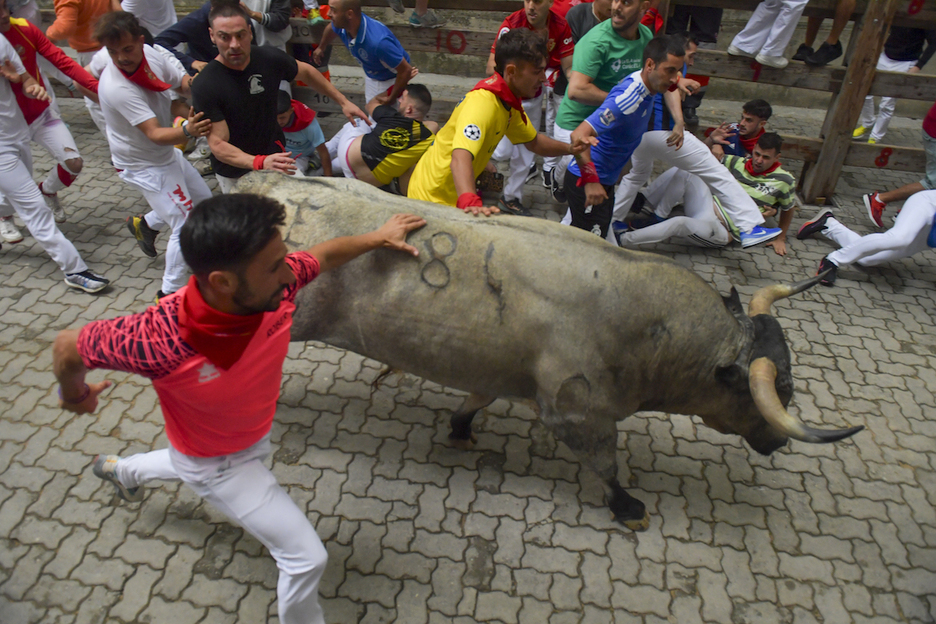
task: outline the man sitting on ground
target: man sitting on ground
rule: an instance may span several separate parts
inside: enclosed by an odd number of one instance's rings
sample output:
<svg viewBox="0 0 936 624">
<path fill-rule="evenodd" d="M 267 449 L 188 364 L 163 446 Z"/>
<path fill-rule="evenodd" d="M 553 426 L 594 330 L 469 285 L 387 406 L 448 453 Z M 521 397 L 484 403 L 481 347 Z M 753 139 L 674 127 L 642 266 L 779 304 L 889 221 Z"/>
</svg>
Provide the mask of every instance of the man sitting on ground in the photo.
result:
<svg viewBox="0 0 936 624">
<path fill-rule="evenodd" d="M 705 143 L 716 157 L 720 158 L 726 154 L 745 157 L 751 154 L 760 137 L 765 133 L 765 126 L 772 114 L 772 108 L 769 103 L 761 99 L 755 99 L 743 104 L 741 119 L 737 122 L 724 122 L 705 139 Z"/>
<path fill-rule="evenodd" d="M 533 96 L 544 82 L 547 53 L 546 41 L 529 29 L 512 29 L 498 40 L 495 51 L 495 75 L 481 81 L 463 98 L 414 169 L 407 194 L 411 198 L 457 207 L 475 214 L 491 215 L 499 212 L 498 208 L 485 206 L 476 191 L 476 178 L 486 167 L 501 137 L 505 136 L 515 144 L 523 144 L 536 155 L 549 156 L 580 153 L 588 143 L 562 143 L 540 133 L 530 124 L 520 101 Z"/>
</svg>

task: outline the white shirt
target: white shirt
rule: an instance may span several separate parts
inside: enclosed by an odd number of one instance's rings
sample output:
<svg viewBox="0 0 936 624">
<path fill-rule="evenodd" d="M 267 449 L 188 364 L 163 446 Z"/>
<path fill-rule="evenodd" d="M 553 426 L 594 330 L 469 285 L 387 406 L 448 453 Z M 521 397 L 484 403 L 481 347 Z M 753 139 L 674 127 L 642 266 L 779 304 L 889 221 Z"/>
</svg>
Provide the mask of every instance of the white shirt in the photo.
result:
<svg viewBox="0 0 936 624">
<path fill-rule="evenodd" d="M 24 117 L 16 100 L 10 83 L 7 79 L 0 77 L 0 145 L 4 146 L 28 143 L 28 129 Z M 15 50 L 5 37 L 0 36 L 0 63 L 9 60 L 19 75 L 25 74 L 26 70 Z"/>
<path fill-rule="evenodd" d="M 178 20 L 174 5 L 172 0 L 122 0 L 121 8 L 137 17 L 139 21 L 154 37 L 158 35 L 164 30 L 176 24 Z"/>
<path fill-rule="evenodd" d="M 149 119 L 155 118 L 160 127 L 171 127 L 173 119 L 170 109 L 174 90 L 180 86 L 185 73 L 167 60 L 165 56 L 148 45 L 144 45 L 144 53 L 150 68 L 156 77 L 173 88 L 161 92 L 151 91 L 131 82 L 113 62 L 108 63 L 101 75 L 98 93 L 107 128 L 107 136 L 114 166 L 119 169 L 137 170 L 152 167 L 167 166 L 175 162 L 174 145 L 156 145 L 136 126 Z"/>
</svg>

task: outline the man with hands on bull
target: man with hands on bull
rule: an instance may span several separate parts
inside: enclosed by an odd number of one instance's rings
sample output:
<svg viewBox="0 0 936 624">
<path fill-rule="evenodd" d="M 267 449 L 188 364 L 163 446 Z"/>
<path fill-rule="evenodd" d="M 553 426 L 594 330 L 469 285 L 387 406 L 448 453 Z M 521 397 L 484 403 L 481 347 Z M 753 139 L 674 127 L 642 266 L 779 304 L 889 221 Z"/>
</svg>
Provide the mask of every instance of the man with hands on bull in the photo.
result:
<svg viewBox="0 0 936 624">
<path fill-rule="evenodd" d="M 495 47 L 495 74 L 481 81 L 463 98 L 415 167 L 408 189 L 408 197 L 456 207 L 476 215 L 481 214 L 488 216 L 500 212 L 498 208 L 484 205 L 481 197 L 477 195 L 475 180 L 486 167 L 501 138 L 505 136 L 516 145 L 522 144 L 533 153 L 543 156 L 559 156 L 579 153 L 598 140 L 592 137 L 570 144 L 557 141 L 537 132 L 523 111 L 522 100 L 532 98 L 544 83 L 547 53 L 545 40 L 531 29 L 512 29 L 499 38 Z"/>
<path fill-rule="evenodd" d="M 194 275 L 185 287 L 139 314 L 89 323 L 79 330 L 61 331 L 53 346 L 53 370 L 59 382 L 60 407 L 76 414 L 94 413 L 100 395 L 112 382 L 86 383 L 87 370 L 98 368 L 136 373 L 152 380 L 165 420 L 169 448 L 128 456 L 98 455 L 91 466 L 95 475 L 113 484 L 119 497 L 132 502 L 143 500 L 143 485 L 151 480 L 181 481 L 267 546 L 279 569 L 277 588 L 279 619 L 283 624 L 324 624 L 317 589 L 326 566 L 327 553 L 309 520 L 262 462 L 270 450 L 270 433 L 280 391 L 283 364 L 288 350 L 295 298 L 299 290 L 323 272 L 331 270 L 381 246 L 417 256 L 418 250 L 405 242 L 408 234 L 426 224 L 421 217 L 397 213 L 375 232 L 327 240 L 307 250 L 288 254 L 280 229 L 285 223 L 286 209 L 274 199 L 244 194 L 215 196 L 195 206 L 182 228 L 181 250 Z"/>
</svg>

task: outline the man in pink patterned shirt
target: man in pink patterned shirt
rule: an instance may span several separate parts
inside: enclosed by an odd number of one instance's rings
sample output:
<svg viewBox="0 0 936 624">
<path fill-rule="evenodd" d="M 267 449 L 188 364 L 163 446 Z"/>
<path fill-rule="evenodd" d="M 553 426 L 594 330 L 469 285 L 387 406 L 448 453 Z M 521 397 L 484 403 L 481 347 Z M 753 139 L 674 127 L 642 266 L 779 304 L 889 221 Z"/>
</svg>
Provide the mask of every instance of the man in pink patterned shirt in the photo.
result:
<svg viewBox="0 0 936 624">
<path fill-rule="evenodd" d="M 61 331 L 54 345 L 54 371 L 60 383 L 61 407 L 78 414 L 95 412 L 99 394 L 112 382 L 85 383 L 87 370 L 102 368 L 137 373 L 152 380 L 164 415 L 170 448 L 126 457 L 98 455 L 93 464 L 93 473 L 114 485 L 121 499 L 142 501 L 143 484 L 152 480 L 181 481 L 248 531 L 269 549 L 279 568 L 278 597 L 280 622 L 287 624 L 324 624 L 317 588 L 328 557 L 324 547 L 307 518 L 262 462 L 270 451 L 270 433 L 288 347 L 295 298 L 300 288 L 324 271 L 331 270 L 371 250 L 384 246 L 418 256 L 417 250 L 405 242 L 407 234 L 426 223 L 415 215 L 395 215 L 377 230 L 363 235 L 332 239 L 303 252 L 288 253 L 279 230 L 285 221 L 285 209 L 277 201 L 259 196 L 234 194 L 208 198 L 193 209 L 181 231 L 182 254 L 194 274 L 187 285 L 142 313 L 89 324 L 79 330 Z"/>
</svg>

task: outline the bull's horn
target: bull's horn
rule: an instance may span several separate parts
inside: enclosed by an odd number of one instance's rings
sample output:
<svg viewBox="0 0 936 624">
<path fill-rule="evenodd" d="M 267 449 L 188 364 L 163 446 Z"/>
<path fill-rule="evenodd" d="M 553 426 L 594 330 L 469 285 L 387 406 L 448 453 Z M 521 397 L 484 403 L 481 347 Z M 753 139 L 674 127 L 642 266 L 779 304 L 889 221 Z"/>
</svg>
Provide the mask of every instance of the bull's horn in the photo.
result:
<svg viewBox="0 0 936 624">
<path fill-rule="evenodd" d="M 768 357 L 760 357 L 753 361 L 749 368 L 749 384 L 754 401 L 765 420 L 777 430 L 787 436 L 804 442 L 815 443 L 826 443 L 838 441 L 851 436 L 862 430 L 863 426 L 834 430 L 822 430 L 809 427 L 788 413 L 779 398 L 775 385 L 777 370 L 773 362 Z"/>
<path fill-rule="evenodd" d="M 771 306 L 776 300 L 788 297 L 803 291 L 817 284 L 825 275 L 825 273 L 793 284 L 777 284 L 759 289 L 752 297 L 750 302 L 748 315 L 752 317 L 761 314 L 770 314 L 770 310 Z"/>
</svg>

